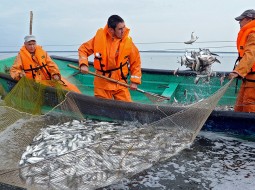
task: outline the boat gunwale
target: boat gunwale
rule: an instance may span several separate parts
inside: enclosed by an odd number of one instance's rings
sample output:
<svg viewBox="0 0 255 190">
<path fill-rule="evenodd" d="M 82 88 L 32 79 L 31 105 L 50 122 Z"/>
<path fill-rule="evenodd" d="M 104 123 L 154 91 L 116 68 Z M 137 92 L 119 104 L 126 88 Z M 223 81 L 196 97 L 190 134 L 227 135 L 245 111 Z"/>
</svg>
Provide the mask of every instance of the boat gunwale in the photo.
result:
<svg viewBox="0 0 255 190">
<path fill-rule="evenodd" d="M 127 102 L 114 100 L 98 98 L 93 96 L 90 96 L 85 94 L 81 94 L 74 92 L 69 92 L 69 94 L 74 96 L 78 99 L 84 99 L 93 100 L 101 104 L 106 104 L 110 106 L 115 106 L 124 108 L 124 107 L 129 109 L 138 111 L 139 110 L 144 110 L 141 108 L 146 108 L 147 112 L 152 112 L 156 108 L 160 108 L 165 109 L 170 108 L 176 111 L 180 111 L 186 108 L 187 107 L 182 107 L 172 106 L 168 104 L 159 104 L 161 105 L 155 104 L 145 104 L 137 102 Z M 236 118 L 248 118 L 246 119 L 254 118 L 255 120 L 255 115 L 254 113 L 242 112 L 235 112 L 232 110 L 213 110 L 210 116 L 217 117 L 228 117 L 232 118 L 233 116 Z M 8 74 L 0 72 L 0 78 L 2 78 L 8 80 L 12 82 L 17 83 L 17 81 L 15 80 Z M 47 87 L 46 89 L 53 92 L 56 89 L 53 87 Z"/>
</svg>

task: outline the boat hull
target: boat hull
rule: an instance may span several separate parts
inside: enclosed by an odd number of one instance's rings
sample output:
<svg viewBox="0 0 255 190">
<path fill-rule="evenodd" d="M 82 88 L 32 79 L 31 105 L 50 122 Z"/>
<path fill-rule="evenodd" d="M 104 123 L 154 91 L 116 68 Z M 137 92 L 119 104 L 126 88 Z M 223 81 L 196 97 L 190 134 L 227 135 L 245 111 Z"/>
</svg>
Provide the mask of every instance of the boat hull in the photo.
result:
<svg viewBox="0 0 255 190">
<path fill-rule="evenodd" d="M 112 120 L 125 121 L 137 121 L 143 124 L 148 124 L 166 117 L 164 113 L 168 113 L 170 115 L 182 110 L 182 107 L 172 107 L 168 105 L 162 105 L 144 104 L 132 102 L 131 103 L 127 102 L 110 100 L 106 99 L 102 99 L 73 92 L 68 93 L 74 100 L 78 106 L 79 110 L 85 115 L 83 116 L 96 119 Z M 209 117 L 201 130 L 208 130 L 240 135 L 251 135 L 255 134 L 255 114 L 251 113 L 244 113 L 229 111 L 218 111 L 214 110 Z M 9 75 L 5 74 L 0 74 L 0 83 L 9 91 L 13 88 L 16 83 Z M 54 106 L 58 103 L 54 101 L 54 97 L 45 97 L 47 100 L 47 104 Z M 48 92 L 47 94 L 50 96 L 54 90 L 54 88 L 47 88 Z"/>
</svg>

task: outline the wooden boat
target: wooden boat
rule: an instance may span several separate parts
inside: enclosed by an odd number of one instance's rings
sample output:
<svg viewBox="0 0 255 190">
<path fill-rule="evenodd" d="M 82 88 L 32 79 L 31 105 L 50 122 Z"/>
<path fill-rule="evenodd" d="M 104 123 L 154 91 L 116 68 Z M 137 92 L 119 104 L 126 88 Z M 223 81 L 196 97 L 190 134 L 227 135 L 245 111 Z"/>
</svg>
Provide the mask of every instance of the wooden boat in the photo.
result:
<svg viewBox="0 0 255 190">
<path fill-rule="evenodd" d="M 197 84 L 194 83 L 195 73 L 191 71 L 179 71 L 176 75 L 173 70 L 165 70 L 143 69 L 143 84 L 138 87 L 144 90 L 144 91 L 155 94 L 162 95 L 166 97 L 170 97 L 170 100 L 166 100 L 162 103 L 158 104 L 154 104 L 144 93 L 133 91 L 131 93 L 134 102 L 130 103 L 118 101 L 94 98 L 93 93 L 93 75 L 82 75 L 76 70 L 68 66 L 68 64 L 72 64 L 77 65 L 77 59 L 73 59 L 55 56 L 52 56 L 53 60 L 58 64 L 62 75 L 78 86 L 82 93 L 83 94 L 71 93 L 84 116 L 100 119 L 107 119 L 134 121 L 138 121 L 141 123 L 149 123 L 156 121 L 165 117 L 165 113 L 173 114 L 183 109 L 180 105 L 186 105 L 194 102 L 200 99 L 208 97 L 218 90 L 221 86 L 220 78 L 223 74 L 227 75 L 229 73 L 218 72 L 207 82 L 201 81 Z M 234 82 L 220 100 L 217 108 L 211 114 L 204 125 L 203 130 L 217 131 L 245 137 L 246 138 L 255 138 L 255 113 L 245 113 L 235 112 L 230 108 L 234 105 L 236 97 L 236 82 Z M 15 58 L 13 57 L 0 61 L 0 83 L 8 93 L 16 83 L 5 71 L 11 66 Z M 49 88 L 49 92 L 55 89 Z M 227 106 L 229 109 L 225 109 Z"/>
</svg>

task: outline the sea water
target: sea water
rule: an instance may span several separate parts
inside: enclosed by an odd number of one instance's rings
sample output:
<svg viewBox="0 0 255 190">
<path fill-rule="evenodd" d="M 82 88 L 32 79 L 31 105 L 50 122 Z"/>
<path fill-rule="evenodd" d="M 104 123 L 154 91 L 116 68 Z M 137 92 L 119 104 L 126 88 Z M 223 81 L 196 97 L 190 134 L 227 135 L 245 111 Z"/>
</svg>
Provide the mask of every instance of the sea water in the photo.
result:
<svg viewBox="0 0 255 190">
<path fill-rule="evenodd" d="M 159 52 L 140 52 L 142 65 L 142 68 L 158 69 L 167 70 L 175 70 L 179 68 L 181 70 L 185 70 L 190 69 L 183 66 L 181 66 L 179 62 L 181 57 L 186 53 L 182 52 L 166 52 L 163 51 Z M 228 72 L 232 71 L 237 57 L 237 53 L 235 52 L 221 52 L 216 54 L 220 55 L 217 57 L 220 61 L 222 63 L 216 63 L 218 62 L 213 63 L 212 70 L 215 71 L 224 71 Z M 54 55 L 77 59 L 78 57 L 78 52 L 74 51 L 49 51 L 49 55 Z M 2 59 L 17 55 L 17 53 L 0 52 L 0 59 Z M 88 60 L 93 61 L 93 56 L 90 56 Z"/>
<path fill-rule="evenodd" d="M 142 68 L 156 69 L 169 70 L 175 70 L 179 68 L 181 70 L 185 70 L 190 69 L 183 66 L 178 62 L 181 60 L 181 56 L 184 56 L 185 52 L 141 52 L 140 54 L 141 56 Z M 216 53 L 219 55 L 218 58 L 219 59 L 221 63 L 217 63 L 217 62 L 213 63 L 212 70 L 215 71 L 224 71 L 228 72 L 232 71 L 237 57 L 237 55 L 235 52 L 231 52 L 227 53 L 221 52 L 223 53 Z M 53 55 L 66 56 L 70 58 L 78 58 L 78 55 L 74 52 L 52 52 L 49 54 Z M 93 61 L 93 56 L 90 56 L 88 60 Z"/>
<path fill-rule="evenodd" d="M 255 142 L 247 141 L 217 133 L 201 131 L 193 143 L 190 148 L 186 148 L 165 162 L 156 165 L 131 179 L 127 179 L 118 184 L 103 189 L 106 190 L 113 190 L 117 189 L 134 190 L 142 189 L 151 190 L 199 190 L 197 189 L 206 190 L 239 190 L 243 189 L 248 190 L 254 190 L 255 182 Z"/>
</svg>

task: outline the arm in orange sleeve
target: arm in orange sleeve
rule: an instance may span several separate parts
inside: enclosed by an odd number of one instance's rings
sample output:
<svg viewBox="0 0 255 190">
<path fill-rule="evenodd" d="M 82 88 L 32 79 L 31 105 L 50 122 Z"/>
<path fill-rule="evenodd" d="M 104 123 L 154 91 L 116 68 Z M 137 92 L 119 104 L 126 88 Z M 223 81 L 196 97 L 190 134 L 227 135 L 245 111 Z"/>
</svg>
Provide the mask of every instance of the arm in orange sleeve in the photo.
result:
<svg viewBox="0 0 255 190">
<path fill-rule="evenodd" d="M 234 72 L 241 76 L 241 77 L 245 77 L 251 70 L 252 67 L 255 62 L 255 33 L 252 33 L 248 35 L 247 41 L 244 47 L 244 54 L 242 58 L 234 70 Z"/>
<path fill-rule="evenodd" d="M 59 77 L 61 77 L 59 69 L 57 65 L 51 58 L 48 54 L 47 52 L 45 53 L 46 57 L 45 60 L 47 65 L 47 69 L 48 68 L 51 75 L 51 76 L 55 75 L 59 75 Z"/>
<path fill-rule="evenodd" d="M 133 44 L 132 43 L 132 48 L 130 56 L 129 55 L 130 66 L 131 78 L 130 76 L 131 83 L 141 84 L 141 75 L 142 77 L 141 68 L 141 60 L 139 51 L 135 45 Z"/>
<path fill-rule="evenodd" d="M 10 73 L 11 77 L 15 80 L 20 80 L 21 76 L 20 78 L 20 75 L 23 71 L 23 67 L 21 58 L 20 54 L 18 54 L 11 68 L 10 69 Z"/>
<path fill-rule="evenodd" d="M 83 63 L 84 64 L 88 66 L 88 57 L 92 54 L 94 53 L 94 39 L 95 37 L 92 38 L 92 39 L 84 43 L 80 46 L 78 50 L 79 60 L 79 65 L 80 67 Z"/>
</svg>

